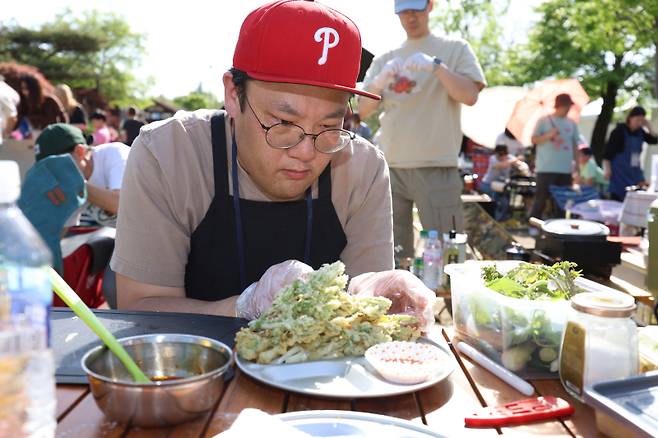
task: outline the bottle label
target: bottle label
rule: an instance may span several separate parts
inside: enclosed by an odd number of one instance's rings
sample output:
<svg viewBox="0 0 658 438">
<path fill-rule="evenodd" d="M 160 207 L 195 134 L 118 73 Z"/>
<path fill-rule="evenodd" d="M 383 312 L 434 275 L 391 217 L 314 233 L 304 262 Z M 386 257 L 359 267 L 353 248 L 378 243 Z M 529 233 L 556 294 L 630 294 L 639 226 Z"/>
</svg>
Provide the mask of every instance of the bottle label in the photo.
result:
<svg viewBox="0 0 658 438">
<path fill-rule="evenodd" d="M 560 356 L 560 364 L 559 371 L 561 380 L 565 389 L 577 398 L 582 398 L 585 361 L 585 344 L 586 332 L 583 326 L 570 320 L 565 329 L 565 333 Z"/>
<path fill-rule="evenodd" d="M 48 274 L 47 267 L 26 267 L 8 263 L 4 265 L 7 272 L 7 287 L 11 304 L 11 319 L 18 323 L 31 325 L 38 331 L 49 335 L 48 312 L 52 302 L 52 291 Z"/>
</svg>

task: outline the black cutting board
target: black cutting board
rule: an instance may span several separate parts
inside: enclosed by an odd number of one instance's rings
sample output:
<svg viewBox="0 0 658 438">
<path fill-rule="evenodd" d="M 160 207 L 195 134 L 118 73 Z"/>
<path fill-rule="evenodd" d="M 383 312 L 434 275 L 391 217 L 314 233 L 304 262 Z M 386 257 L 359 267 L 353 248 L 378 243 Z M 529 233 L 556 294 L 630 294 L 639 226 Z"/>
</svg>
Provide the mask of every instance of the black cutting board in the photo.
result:
<svg viewBox="0 0 658 438">
<path fill-rule="evenodd" d="M 148 312 L 105 310 L 93 310 L 94 314 L 116 338 L 157 333 L 174 333 L 200 335 L 218 340 L 233 348 L 235 333 L 247 324 L 246 320 L 237 318 L 183 313 Z M 56 367 L 56 380 L 58 384 L 88 384 L 87 378 L 80 365 L 80 360 L 87 351 L 103 342 L 69 309 L 56 308 L 51 310 L 51 341 Z"/>
</svg>

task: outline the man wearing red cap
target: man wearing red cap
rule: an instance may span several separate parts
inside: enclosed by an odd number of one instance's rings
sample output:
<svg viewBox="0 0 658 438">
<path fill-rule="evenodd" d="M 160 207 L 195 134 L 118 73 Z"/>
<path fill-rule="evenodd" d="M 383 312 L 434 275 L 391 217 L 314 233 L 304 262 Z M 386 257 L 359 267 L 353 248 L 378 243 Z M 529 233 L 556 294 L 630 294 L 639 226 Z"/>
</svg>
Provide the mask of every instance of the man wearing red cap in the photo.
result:
<svg viewBox="0 0 658 438">
<path fill-rule="evenodd" d="M 132 146 L 122 193 L 115 251 L 111 265 L 117 273 L 118 307 L 234 315 L 236 296 L 246 289 L 238 315 L 250 317 L 259 316 L 252 305 L 261 296 L 272 297 L 271 292 L 310 269 L 341 259 L 349 275 L 393 269 L 392 216 L 388 170 L 383 155 L 372 145 L 341 128 L 351 93 L 380 97 L 355 89 L 362 43 L 355 23 L 336 11 L 312 1 L 285 0 L 267 4 L 253 11 L 244 21 L 235 50 L 232 69 L 223 75 L 225 111 L 178 112 L 173 118 L 144 127 Z"/>
<path fill-rule="evenodd" d="M 556 95 L 554 113 L 538 120 L 531 140 L 536 146 L 536 159 L 535 163 L 536 181 L 536 188 L 535 199 L 529 216 L 541 218 L 544 210 L 546 201 L 550 196 L 550 185 L 567 186 L 572 186 L 572 171 L 578 172 L 578 166 L 574 166 L 574 162 L 577 163 L 577 146 L 580 142 L 580 134 L 576 123 L 566 116 L 574 103 L 570 95 L 565 93 Z"/>
<path fill-rule="evenodd" d="M 436 229 L 447 234 L 455 222 L 458 229 L 462 228 L 462 209 L 460 197 L 463 185 L 458 170 L 458 156 L 463 135 L 460 122 L 462 104 L 473 105 L 485 83 L 483 72 L 469 44 L 465 40 L 448 38 L 432 34 L 429 27 L 429 15 L 433 8 L 433 0 L 395 0 L 395 10 L 408 38 L 400 47 L 378 56 L 368 71 L 364 81 L 366 90 L 382 95 L 382 102 L 364 98 L 359 99 L 359 111 L 364 118 L 381 106 L 383 111 L 380 117 L 381 127 L 374 140 L 383 150 L 391 170 L 391 184 L 393 201 L 395 245 L 402 247 L 401 256 L 413 256 L 412 206 L 416 203 L 423 229 Z"/>
</svg>

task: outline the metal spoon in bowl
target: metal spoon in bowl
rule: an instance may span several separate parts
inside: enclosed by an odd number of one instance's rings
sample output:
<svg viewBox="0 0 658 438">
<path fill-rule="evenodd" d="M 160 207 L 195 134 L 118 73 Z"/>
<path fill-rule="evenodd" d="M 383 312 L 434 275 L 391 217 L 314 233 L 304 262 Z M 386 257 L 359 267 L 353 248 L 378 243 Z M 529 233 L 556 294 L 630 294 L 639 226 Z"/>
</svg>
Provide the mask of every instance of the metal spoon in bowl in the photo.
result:
<svg viewBox="0 0 658 438">
<path fill-rule="evenodd" d="M 50 277 L 52 286 L 55 292 L 73 311 L 105 344 L 117 357 L 126 368 L 133 378 L 136 383 L 150 383 L 151 381 L 142 371 L 126 351 L 112 334 L 98 319 L 80 298 L 60 276 L 54 269 L 50 268 Z"/>
</svg>

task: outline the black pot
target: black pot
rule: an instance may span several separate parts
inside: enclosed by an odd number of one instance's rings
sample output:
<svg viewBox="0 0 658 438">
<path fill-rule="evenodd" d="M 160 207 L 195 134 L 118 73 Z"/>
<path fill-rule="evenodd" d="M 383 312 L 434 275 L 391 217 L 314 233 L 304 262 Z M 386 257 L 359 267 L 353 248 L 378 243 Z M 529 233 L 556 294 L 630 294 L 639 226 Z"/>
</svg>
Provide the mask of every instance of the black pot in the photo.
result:
<svg viewBox="0 0 658 438">
<path fill-rule="evenodd" d="M 529 262 L 530 258 L 530 253 L 521 245 L 517 243 L 513 243 L 505 249 L 506 255 L 507 260 L 516 260 Z"/>
</svg>

